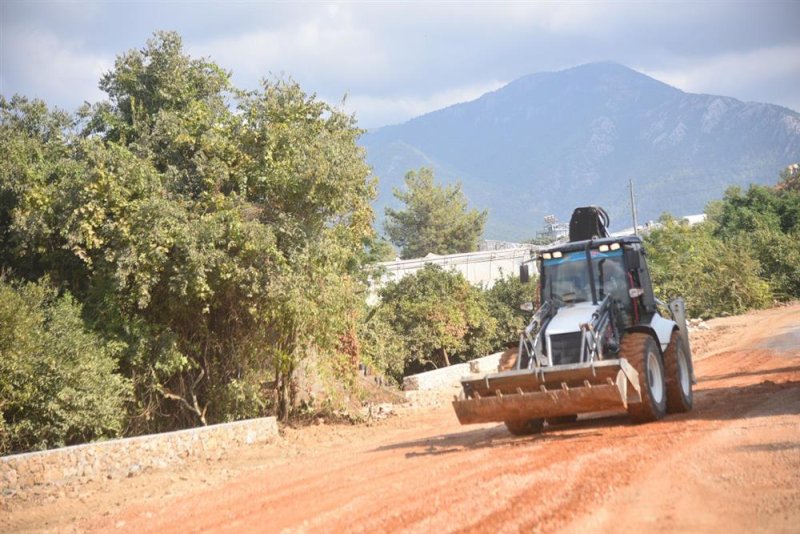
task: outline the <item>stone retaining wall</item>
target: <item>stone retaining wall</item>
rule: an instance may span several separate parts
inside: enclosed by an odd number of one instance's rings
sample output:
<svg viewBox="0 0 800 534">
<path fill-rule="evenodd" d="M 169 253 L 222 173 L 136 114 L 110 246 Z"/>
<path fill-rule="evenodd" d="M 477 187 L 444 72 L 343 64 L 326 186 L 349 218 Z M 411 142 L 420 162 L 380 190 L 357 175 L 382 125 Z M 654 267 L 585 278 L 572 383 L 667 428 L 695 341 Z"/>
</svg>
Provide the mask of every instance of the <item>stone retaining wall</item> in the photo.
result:
<svg viewBox="0 0 800 534">
<path fill-rule="evenodd" d="M 184 463 L 191 457 L 217 459 L 223 456 L 227 450 L 246 445 L 271 442 L 277 438 L 278 430 L 275 417 L 268 417 L 152 435 L 98 442 L 52 450 L 0 457 L 0 502 L 15 497 L 26 498 L 32 495 L 45 495 L 63 492 L 67 487 L 93 480 L 131 477 L 145 470 L 169 467 Z"/>
</svg>

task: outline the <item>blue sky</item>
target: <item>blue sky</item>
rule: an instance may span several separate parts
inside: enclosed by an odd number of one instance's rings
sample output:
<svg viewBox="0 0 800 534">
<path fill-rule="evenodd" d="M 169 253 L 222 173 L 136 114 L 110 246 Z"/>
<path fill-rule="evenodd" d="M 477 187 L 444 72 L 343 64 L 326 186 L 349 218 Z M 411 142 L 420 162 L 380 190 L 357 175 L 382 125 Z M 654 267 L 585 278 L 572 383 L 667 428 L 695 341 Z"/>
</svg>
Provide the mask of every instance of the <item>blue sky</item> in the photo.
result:
<svg viewBox="0 0 800 534">
<path fill-rule="evenodd" d="M 650 2 L 343 2 L 164 2 L 34 1 L 0 0 L 0 93 L 32 95 L 69 110 L 104 97 L 96 86 L 101 74 L 112 67 L 116 55 L 132 48 L 141 48 L 155 30 L 178 30 L 190 54 L 208 56 L 233 73 L 234 83 L 243 88 L 255 88 L 260 78 L 273 74 L 293 77 L 309 92 L 333 103 L 347 95 L 346 106 L 365 128 L 395 123 L 454 103 L 472 99 L 529 73 L 567 68 L 592 61 L 610 60 L 624 64 L 687 91 L 727 95 L 744 100 L 776 103 L 800 111 L 800 1 Z"/>
</svg>

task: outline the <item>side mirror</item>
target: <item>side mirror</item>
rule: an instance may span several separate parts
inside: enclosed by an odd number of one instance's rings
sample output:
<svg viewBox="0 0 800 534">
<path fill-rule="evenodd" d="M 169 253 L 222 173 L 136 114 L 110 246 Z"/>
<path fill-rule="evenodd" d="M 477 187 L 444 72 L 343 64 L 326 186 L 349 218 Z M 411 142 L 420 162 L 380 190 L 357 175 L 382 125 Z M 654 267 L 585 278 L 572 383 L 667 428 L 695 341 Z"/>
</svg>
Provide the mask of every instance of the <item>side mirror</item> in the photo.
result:
<svg viewBox="0 0 800 534">
<path fill-rule="evenodd" d="M 520 267 L 519 274 L 519 278 L 521 283 L 528 283 L 530 279 L 529 265 L 525 264 L 521 264 Z"/>
</svg>

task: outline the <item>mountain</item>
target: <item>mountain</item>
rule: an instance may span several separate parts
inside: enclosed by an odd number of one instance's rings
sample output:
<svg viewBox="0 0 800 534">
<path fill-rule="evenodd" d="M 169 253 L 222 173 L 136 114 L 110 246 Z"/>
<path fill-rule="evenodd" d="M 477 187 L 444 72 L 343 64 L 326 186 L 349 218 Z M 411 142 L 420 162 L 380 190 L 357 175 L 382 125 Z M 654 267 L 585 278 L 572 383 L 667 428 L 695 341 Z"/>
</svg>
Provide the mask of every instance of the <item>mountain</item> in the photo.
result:
<svg viewBox="0 0 800 534">
<path fill-rule="evenodd" d="M 424 166 L 434 167 L 438 180 L 449 182 L 459 179 L 473 207 L 489 209 L 486 238 L 518 240 L 534 236 L 547 214 L 553 214 L 566 222 L 574 207 L 593 203 L 605 207 L 611 216 L 612 231 L 631 226 L 627 185 L 633 179 L 640 222 L 656 218 L 666 210 L 676 215 L 700 213 L 709 200 L 720 198 L 728 185 L 772 184 L 785 165 L 800 161 L 800 113 L 775 105 L 743 102 L 729 97 L 687 93 L 616 63 L 593 63 L 557 72 L 545 72 L 526 76 L 475 100 L 432 112 L 398 125 L 388 126 L 366 133 L 360 141 L 380 182 L 376 210 L 380 219 L 386 205 L 396 205 L 391 188 L 401 187 L 405 172 Z"/>
</svg>

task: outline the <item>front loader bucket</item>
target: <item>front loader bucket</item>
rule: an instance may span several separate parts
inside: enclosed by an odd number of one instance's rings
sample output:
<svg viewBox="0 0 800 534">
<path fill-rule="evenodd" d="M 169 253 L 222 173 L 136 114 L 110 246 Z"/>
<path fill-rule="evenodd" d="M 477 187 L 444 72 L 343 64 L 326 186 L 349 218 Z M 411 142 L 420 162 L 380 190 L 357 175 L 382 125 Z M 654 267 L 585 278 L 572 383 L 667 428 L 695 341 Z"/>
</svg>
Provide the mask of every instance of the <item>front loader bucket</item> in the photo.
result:
<svg viewBox="0 0 800 534">
<path fill-rule="evenodd" d="M 629 403 L 641 402 L 640 387 L 637 373 L 624 358 L 590 363 L 545 367 L 536 369 L 508 371 L 489 375 L 475 379 L 461 379 L 465 398 L 454 400 L 453 407 L 461 424 L 466 424 L 502 421 L 521 421 L 617 409 L 624 410 Z"/>
</svg>

